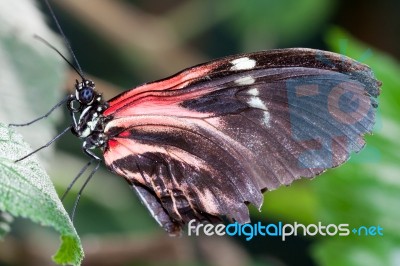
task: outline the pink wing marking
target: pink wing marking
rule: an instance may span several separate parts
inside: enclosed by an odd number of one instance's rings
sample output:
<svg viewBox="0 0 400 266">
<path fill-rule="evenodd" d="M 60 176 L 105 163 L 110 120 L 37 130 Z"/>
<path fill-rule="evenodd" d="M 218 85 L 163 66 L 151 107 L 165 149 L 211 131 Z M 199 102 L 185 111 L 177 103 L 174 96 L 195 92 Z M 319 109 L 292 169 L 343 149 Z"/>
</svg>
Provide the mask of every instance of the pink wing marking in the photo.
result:
<svg viewBox="0 0 400 266">
<path fill-rule="evenodd" d="M 203 113 L 190 110 L 179 105 L 181 103 L 186 100 L 200 97 L 212 91 L 212 88 L 204 88 L 204 89 L 183 93 L 177 95 L 165 96 L 166 92 L 152 92 L 144 93 L 144 95 L 136 95 L 137 96 L 132 95 L 128 102 L 124 102 L 123 108 L 113 113 L 114 119 L 124 117 L 140 115 L 166 115 L 177 116 L 175 115 L 190 117 L 208 117 L 213 114 L 207 113 Z M 111 114 L 110 108 L 103 113 L 107 116 Z M 114 106 L 120 106 L 118 104 Z"/>
<path fill-rule="evenodd" d="M 208 132 L 207 136 L 213 136 L 215 144 L 221 146 L 232 155 L 239 158 L 243 161 L 256 160 L 251 152 L 242 144 L 221 132 L 221 129 L 224 125 L 222 121 L 216 117 L 212 119 L 202 119 L 182 117 L 159 115 L 143 115 L 139 116 L 127 117 L 112 120 L 106 125 L 105 134 L 108 134 L 109 130 L 115 127 L 123 128 L 126 130 L 132 129 L 136 127 L 150 127 L 154 130 L 160 130 L 166 133 L 169 129 L 180 128 L 194 133 L 204 129 L 204 132 Z M 155 152 L 155 149 L 160 149 L 160 147 L 153 146 L 151 147 L 140 146 L 144 149 L 139 149 L 139 146 L 131 146 L 133 150 L 129 152 L 139 154 L 146 152 Z M 253 165 L 254 169 L 249 167 L 247 170 L 248 173 L 253 173 L 257 167 Z M 117 156 L 117 158 L 121 158 L 117 154 L 113 155 L 111 151 L 112 156 Z M 123 157 L 129 155 L 129 153 L 125 153 Z M 113 139 L 119 139 L 116 135 Z M 161 150 L 157 150 L 157 152 L 161 152 Z"/>
<path fill-rule="evenodd" d="M 109 129 L 117 127 L 121 127 L 128 131 L 137 128 L 145 128 L 148 130 L 166 133 L 170 130 L 178 128 L 189 131 L 193 133 L 202 132 L 208 136 L 213 136 L 210 140 L 216 145 L 221 147 L 239 161 L 257 161 L 253 154 L 245 147 L 240 143 L 225 135 L 214 126 L 217 125 L 219 129 L 223 124 L 215 118 L 206 121 L 202 119 L 173 117 L 167 116 L 142 115 L 138 116 L 115 119 L 109 122 L 105 129 L 106 135 Z M 207 162 L 187 151 L 167 144 L 162 146 L 145 144 L 130 138 L 123 138 L 116 135 L 109 142 L 109 146 L 104 153 L 105 163 L 111 166 L 113 162 L 128 156 L 139 156 L 145 153 L 161 153 L 177 161 L 181 161 L 196 168 L 205 170 L 213 175 L 219 169 L 210 169 Z M 260 191 L 263 186 L 263 182 L 258 174 L 261 170 L 258 165 L 253 165 L 243 164 L 244 171 L 257 178 L 254 180 L 247 180 L 246 191 L 250 191 L 252 195 L 256 195 L 256 199 L 250 200 L 243 194 L 241 189 L 237 188 L 236 193 L 245 201 L 253 202 L 259 209 L 262 204 L 262 195 Z M 218 215 L 218 205 L 216 199 L 211 202 L 212 192 L 204 191 L 199 197 L 200 200 L 207 209 L 206 211 L 211 214 Z M 138 179 L 138 174 L 122 172 L 116 172 L 127 178 L 144 184 L 142 178 Z M 239 208 L 248 210 L 244 203 L 243 206 L 237 206 Z M 228 202 L 229 198 L 224 200 Z"/>
<path fill-rule="evenodd" d="M 183 150 L 173 147 L 169 147 L 167 151 L 164 147 L 146 144 L 141 143 L 132 139 L 122 138 L 116 137 L 108 142 L 113 142 L 113 145 L 110 145 L 108 149 L 104 154 L 105 160 L 107 165 L 111 165 L 115 161 L 131 155 L 139 155 L 149 152 L 159 153 L 171 156 L 173 159 L 182 161 L 183 160 L 188 163 L 198 168 L 207 168 L 206 163 L 199 158 L 195 157 L 191 154 Z"/>
<path fill-rule="evenodd" d="M 187 86 L 191 82 L 199 78 L 206 76 L 206 74 L 212 71 L 219 63 L 212 63 L 210 64 L 196 67 L 188 69 L 184 71 L 179 74 L 163 80 L 146 84 L 130 90 L 124 93 L 109 101 L 110 107 L 103 113 L 107 116 L 112 114 L 120 108 L 134 101 L 139 97 L 149 92 L 166 91 L 177 90 Z"/>
<path fill-rule="evenodd" d="M 213 172 L 213 169 L 209 169 L 206 162 L 181 149 L 172 147 L 168 147 L 168 151 L 164 147 L 142 144 L 132 139 L 118 138 L 118 137 L 108 141 L 113 143 L 104 154 L 106 165 L 111 165 L 113 162 L 126 156 L 136 155 L 139 156 L 144 153 L 148 152 L 161 153 L 167 155 L 171 158 L 188 163 L 193 167 L 206 169 L 210 172 Z M 156 187 L 151 177 L 145 175 L 143 176 L 137 172 L 132 172 L 125 169 L 118 168 L 113 170 L 131 182 L 134 181 L 143 185 L 152 184 L 154 193 L 160 198 L 162 197 L 161 193 Z M 217 215 L 220 213 L 218 206 L 219 206 L 218 202 L 214 199 L 214 196 L 210 190 L 206 190 L 202 192 L 194 188 L 197 192 L 201 204 L 206 207 L 207 212 L 210 214 Z M 188 190 L 186 182 L 180 185 L 175 182 L 174 187 L 180 188 L 183 192 Z M 174 197 L 171 197 L 176 214 L 180 216 L 180 214 L 176 206 Z M 167 182 L 167 187 L 169 191 L 173 191 L 173 187 L 169 187 Z M 192 204 L 190 199 L 188 204 Z M 142 178 L 146 178 L 146 181 Z"/>
</svg>

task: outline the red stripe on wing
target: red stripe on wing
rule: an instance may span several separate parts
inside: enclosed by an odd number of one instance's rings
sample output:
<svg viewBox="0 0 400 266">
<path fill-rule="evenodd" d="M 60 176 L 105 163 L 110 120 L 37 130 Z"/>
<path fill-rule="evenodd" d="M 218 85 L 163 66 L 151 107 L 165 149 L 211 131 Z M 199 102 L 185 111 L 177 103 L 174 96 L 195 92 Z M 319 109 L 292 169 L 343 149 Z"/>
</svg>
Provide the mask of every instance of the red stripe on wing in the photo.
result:
<svg viewBox="0 0 400 266">
<path fill-rule="evenodd" d="M 215 88 L 203 88 L 203 89 L 190 92 L 184 91 L 168 91 L 146 92 L 132 96 L 122 104 L 114 105 L 119 107 L 119 109 L 112 108 L 116 112 L 111 112 L 107 109 L 104 114 L 107 116 L 112 113 L 114 119 L 122 117 L 126 117 L 138 115 L 174 115 L 194 117 L 209 117 L 210 113 L 203 113 L 187 109 L 179 104 L 185 101 L 197 98 L 209 93 Z M 137 88 L 142 90 L 142 86 Z"/>
<path fill-rule="evenodd" d="M 161 91 L 168 91 L 180 89 L 186 86 L 197 79 L 202 78 L 214 69 L 219 64 L 216 62 L 213 63 L 196 67 L 185 70 L 171 77 L 158 81 L 143 85 L 133 89 L 121 94 L 114 98 L 109 101 L 109 107 L 104 113 L 104 115 L 108 116 L 114 113 L 119 109 L 144 96 L 143 94 Z"/>
</svg>

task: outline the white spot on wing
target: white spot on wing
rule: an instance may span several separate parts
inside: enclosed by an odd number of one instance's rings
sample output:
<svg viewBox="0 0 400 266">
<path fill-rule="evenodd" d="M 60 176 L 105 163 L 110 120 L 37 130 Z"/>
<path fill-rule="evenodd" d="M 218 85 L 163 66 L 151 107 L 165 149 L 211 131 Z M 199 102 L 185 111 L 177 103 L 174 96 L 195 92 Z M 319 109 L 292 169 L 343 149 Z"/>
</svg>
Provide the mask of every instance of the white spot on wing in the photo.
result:
<svg viewBox="0 0 400 266">
<path fill-rule="evenodd" d="M 271 125 L 269 124 L 270 118 L 270 114 L 267 107 L 263 101 L 258 97 L 251 97 L 247 103 L 250 105 L 248 106 L 255 108 L 264 110 L 263 113 L 263 124 L 268 127 Z"/>
<path fill-rule="evenodd" d="M 249 95 L 254 96 L 258 96 L 259 94 L 259 92 L 257 88 L 252 88 L 251 90 L 250 88 L 247 92 Z"/>
<path fill-rule="evenodd" d="M 263 101 L 258 97 L 251 97 L 249 101 L 247 102 L 249 105 L 249 106 L 260 109 L 267 110 L 267 108 Z"/>
<path fill-rule="evenodd" d="M 239 58 L 231 61 L 231 63 L 233 66 L 232 65 L 231 70 L 246 70 L 254 68 L 256 64 L 256 61 L 247 57 L 242 57 L 244 58 Z"/>
<path fill-rule="evenodd" d="M 250 85 L 254 83 L 255 82 L 254 78 L 253 78 L 250 76 L 247 76 L 240 78 L 236 80 L 235 81 L 236 84 L 241 85 Z"/>
<path fill-rule="evenodd" d="M 268 111 L 264 111 L 264 115 L 263 118 L 264 126 L 265 124 L 268 128 L 270 125 L 269 123 L 270 119 L 270 115 Z"/>
</svg>

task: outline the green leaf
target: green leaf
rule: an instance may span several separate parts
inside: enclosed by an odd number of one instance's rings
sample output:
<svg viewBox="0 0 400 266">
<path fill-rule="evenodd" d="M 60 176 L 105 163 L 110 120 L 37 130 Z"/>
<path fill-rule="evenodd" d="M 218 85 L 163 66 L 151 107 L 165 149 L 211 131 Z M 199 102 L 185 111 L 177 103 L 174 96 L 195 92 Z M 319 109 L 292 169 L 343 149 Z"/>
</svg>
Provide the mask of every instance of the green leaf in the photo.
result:
<svg viewBox="0 0 400 266">
<path fill-rule="evenodd" d="M 317 249 L 314 255 L 318 258 L 320 265 L 340 266 L 344 265 L 349 266 L 356 266 L 363 265 L 361 266 L 392 265 L 394 266 L 399 265 L 399 256 L 398 243 L 390 239 L 381 239 L 378 241 L 373 238 L 363 237 L 359 239 L 346 239 L 346 241 L 339 239 L 335 239 L 327 241 L 323 241 L 320 248 Z"/>
<path fill-rule="evenodd" d="M 78 239 L 76 234 L 75 236 L 66 234 L 61 236 L 62 243 L 58 251 L 53 257 L 53 258 L 56 262 L 64 264 L 65 263 L 70 263 L 75 265 L 79 265 L 83 257 L 83 253 L 81 245 L 79 238 Z"/>
<path fill-rule="evenodd" d="M 66 64 L 60 56 L 34 37 L 34 35 L 40 36 L 59 49 L 63 54 L 67 55 L 61 40 L 48 27 L 45 23 L 42 15 L 33 1 L 24 2 L 7 0 L 2 3 L 0 10 L 0 109 L 0 121 L 6 123 L 22 123 L 30 121 L 44 114 L 63 97 L 61 89 L 64 84 L 66 73 Z M 57 109 L 51 116 L 27 127 L 18 127 L 18 132 L 24 135 L 25 140 L 34 147 L 42 145 L 44 141 L 51 139 L 56 134 L 55 121 L 59 121 L 61 113 Z M 39 158 L 45 158 L 42 163 L 53 157 L 53 147 L 51 146 L 38 154 Z M 17 17 L 13 14 L 25 14 Z"/>
<path fill-rule="evenodd" d="M 13 219 L 13 217 L 7 213 L 5 212 L 1 212 L 0 210 L 0 240 L 3 240 L 4 236 L 10 231 L 10 224 L 12 223 Z"/>
<path fill-rule="evenodd" d="M 353 235 L 335 238 L 325 238 L 313 247 L 312 253 L 319 265 L 335 266 L 340 265 L 399 265 L 400 243 L 400 235 L 399 226 L 400 214 L 398 210 L 400 203 L 400 181 L 399 177 L 400 167 L 398 163 L 400 159 L 398 138 L 400 131 L 398 111 L 400 107 L 400 64 L 385 54 L 371 49 L 339 28 L 332 28 L 327 35 L 327 41 L 332 50 L 351 57 L 369 65 L 383 85 L 378 107 L 377 122 L 372 136 L 367 136 L 367 147 L 357 155 L 353 155 L 349 162 L 334 171 L 328 172 L 324 178 L 317 179 L 313 184 L 318 200 L 318 215 L 320 220 L 325 223 L 349 223 L 350 229 L 362 226 L 379 226 L 383 228 L 383 236 L 361 236 Z"/>
<path fill-rule="evenodd" d="M 12 130 L 3 124 L 0 124 L 0 210 L 7 212 L 16 217 L 30 218 L 34 222 L 46 226 L 50 226 L 57 230 L 61 235 L 62 244 L 54 258 L 55 262 L 62 264 L 66 264 L 79 265 L 83 257 L 83 252 L 79 238 L 71 221 L 56 193 L 51 181 L 44 170 L 40 166 L 35 156 L 31 156 L 24 160 L 16 163 L 14 161 L 30 152 L 30 148 L 23 140 L 21 135 L 17 134 Z"/>
<path fill-rule="evenodd" d="M 317 199 L 310 186 L 310 181 L 314 183 L 314 180 L 303 179 L 298 181 L 287 187 L 281 187 L 278 189 L 264 194 L 264 202 L 261 212 L 256 211 L 251 214 L 262 218 L 269 217 L 274 217 L 275 220 L 282 220 L 288 222 L 296 221 L 305 224 L 314 223 L 316 220 L 316 201 Z"/>
</svg>

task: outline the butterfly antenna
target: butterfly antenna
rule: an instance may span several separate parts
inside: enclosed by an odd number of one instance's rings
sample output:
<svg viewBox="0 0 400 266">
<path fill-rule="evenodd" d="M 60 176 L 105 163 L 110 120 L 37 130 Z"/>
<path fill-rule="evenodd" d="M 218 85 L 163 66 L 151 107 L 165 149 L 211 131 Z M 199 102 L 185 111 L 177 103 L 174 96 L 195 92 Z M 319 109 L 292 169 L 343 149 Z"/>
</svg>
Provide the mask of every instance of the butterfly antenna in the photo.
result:
<svg viewBox="0 0 400 266">
<path fill-rule="evenodd" d="M 77 71 L 82 78 L 83 80 L 83 72 L 77 59 L 68 40 L 65 35 L 53 10 L 48 0 L 45 0 L 45 2 L 47 6 L 56 25 L 59 31 L 63 38 L 65 43 L 73 58 L 77 66 Z M 74 68 L 75 70 L 75 67 Z"/>
<path fill-rule="evenodd" d="M 68 63 L 82 79 L 85 80 L 84 76 L 82 74 L 67 58 L 55 47 L 46 40 L 39 36 L 35 34 L 34 37 L 36 39 L 42 42 L 46 45 L 53 50 L 64 59 L 64 61 Z"/>
<path fill-rule="evenodd" d="M 21 124 L 10 124 L 7 126 L 12 127 L 18 127 L 27 126 L 32 124 L 36 122 L 49 116 L 54 110 L 63 105 L 69 100 L 70 96 L 69 95 L 66 97 L 54 106 L 45 114 L 44 115 L 37 118 L 29 122 Z"/>
<path fill-rule="evenodd" d="M 69 126 L 62 132 L 49 141 L 49 142 L 33 151 L 21 158 L 15 161 L 15 163 L 19 162 L 25 159 L 39 151 L 51 145 L 51 144 L 62 136 L 72 128 L 72 126 Z"/>
<path fill-rule="evenodd" d="M 93 159 L 91 160 L 85 164 L 76 176 L 69 185 L 68 187 L 61 197 L 61 201 L 63 201 L 75 183 L 82 175 L 93 162 L 95 160 Z"/>
<path fill-rule="evenodd" d="M 99 168 L 101 160 L 98 160 L 98 162 L 96 166 L 91 172 L 87 179 L 85 181 L 78 193 L 75 201 L 74 204 L 71 215 L 71 219 L 73 222 L 75 215 L 76 209 L 81 197 L 83 191 L 86 186 L 97 171 Z"/>
</svg>

